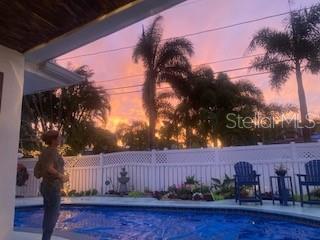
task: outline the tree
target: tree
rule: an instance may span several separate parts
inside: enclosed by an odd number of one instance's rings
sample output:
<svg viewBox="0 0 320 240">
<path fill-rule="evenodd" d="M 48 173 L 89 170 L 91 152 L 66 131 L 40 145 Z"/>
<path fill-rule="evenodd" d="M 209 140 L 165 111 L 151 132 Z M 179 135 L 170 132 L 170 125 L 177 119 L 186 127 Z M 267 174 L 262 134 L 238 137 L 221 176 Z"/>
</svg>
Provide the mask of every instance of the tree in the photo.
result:
<svg viewBox="0 0 320 240">
<path fill-rule="evenodd" d="M 112 133 L 108 130 L 101 128 L 95 128 L 91 137 L 91 141 L 90 141 L 93 146 L 93 152 L 94 154 L 105 153 L 113 152 L 117 150 L 118 149 L 117 144 L 117 140 L 115 134 Z"/>
<path fill-rule="evenodd" d="M 193 54 L 193 48 L 191 42 L 184 38 L 177 38 L 164 41 L 162 39 L 162 28 L 160 22 L 162 17 L 158 16 L 146 30 L 143 29 L 141 37 L 135 47 L 133 54 L 133 58 L 136 63 L 140 60 L 143 62 L 145 69 L 145 80 L 143 86 L 143 106 L 149 119 L 148 138 L 148 143 L 149 149 L 153 149 L 155 146 L 155 129 L 158 116 L 156 98 L 156 87 L 157 85 L 165 82 L 170 84 L 174 88 L 176 82 L 184 80 L 191 68 L 188 58 Z M 179 95 L 182 89 L 181 87 L 175 92 Z"/>
<path fill-rule="evenodd" d="M 263 96 L 261 90 L 248 81 L 242 80 L 235 82 L 231 81 L 227 74 L 221 73 L 214 79 L 211 92 L 206 93 L 209 95 L 205 98 L 211 99 L 210 103 L 200 108 L 202 115 L 201 121 L 207 128 L 211 138 L 216 146 L 218 138 L 224 146 L 235 145 L 251 144 L 255 142 L 253 129 L 242 126 L 243 121 L 240 121 L 235 127 L 229 127 L 229 116 L 235 116 L 240 119 L 248 118 L 253 119 L 255 114 L 262 105 L 263 101 Z"/>
<path fill-rule="evenodd" d="M 293 105 L 287 104 L 289 105 L 283 105 L 273 103 L 264 105 L 259 114 L 260 120 L 257 127 L 257 132 L 259 136 L 259 140 L 265 144 L 286 142 L 290 142 L 297 138 L 299 134 L 296 127 L 297 122 L 291 120 L 296 120 L 291 116 L 295 116 L 299 111 L 297 107 Z"/>
<path fill-rule="evenodd" d="M 40 143 L 39 138 L 42 133 L 51 129 L 58 129 L 66 138 L 66 143 L 71 146 L 73 155 L 82 151 L 85 147 L 90 144 L 90 137 L 96 124 L 105 125 L 110 107 L 109 97 L 106 91 L 101 87 L 96 87 L 89 80 L 93 74 L 92 70 L 87 66 L 81 66 L 73 71 L 85 77 L 85 81 L 80 84 L 56 90 L 24 96 L 22 110 L 21 136 L 23 137 L 21 142 L 26 142 L 25 136 L 29 133 L 32 133 L 32 139 L 28 139 Z"/>
<path fill-rule="evenodd" d="M 190 147 L 206 147 L 208 141 L 213 141 L 216 147 L 219 139 L 224 146 L 233 145 L 239 145 L 248 144 L 256 142 L 255 132 L 251 129 L 238 125 L 233 128 L 228 128 L 228 122 L 227 115 L 232 114 L 241 118 L 249 117 L 253 118 L 258 109 L 263 106 L 263 96 L 261 91 L 251 83 L 244 80 L 232 82 L 226 74 L 219 74 L 215 76 L 211 68 L 207 67 L 201 67 L 190 72 L 187 79 L 187 86 L 188 84 L 187 94 L 180 97 L 180 102 L 176 105 L 174 113 L 168 116 L 176 130 L 180 131 L 179 135 L 185 137 L 185 146 Z M 179 84 L 176 84 L 175 88 L 179 88 Z"/>
<path fill-rule="evenodd" d="M 170 116 L 168 119 L 164 119 L 163 118 L 162 123 L 159 129 L 159 136 L 158 147 L 161 149 L 166 148 L 171 149 L 180 148 L 179 137 L 180 131 L 179 127 L 174 120 L 174 118 Z"/>
<path fill-rule="evenodd" d="M 146 123 L 141 121 L 135 121 L 130 124 L 130 125 L 126 124 L 122 124 L 117 127 L 116 134 L 117 137 L 121 142 L 124 147 L 131 150 L 146 150 L 148 147 L 148 127 Z"/>
<path fill-rule="evenodd" d="M 300 106 L 301 121 L 303 128 L 303 134 L 305 142 L 310 140 L 310 132 L 308 128 L 308 111 L 305 93 L 303 85 L 302 74 L 303 70 L 307 70 L 314 74 L 320 72 L 320 37 L 319 33 L 320 21 L 320 4 L 312 6 L 309 10 L 293 11 L 288 19 L 285 30 L 279 31 L 268 28 L 263 28 L 255 34 L 249 46 L 249 51 L 253 51 L 260 47 L 266 51 L 263 56 L 256 57 L 253 63 L 253 68 L 260 71 L 267 70 L 271 72 L 271 86 L 275 88 L 280 89 L 287 80 L 292 72 L 295 72 L 298 89 L 299 102 Z"/>
</svg>

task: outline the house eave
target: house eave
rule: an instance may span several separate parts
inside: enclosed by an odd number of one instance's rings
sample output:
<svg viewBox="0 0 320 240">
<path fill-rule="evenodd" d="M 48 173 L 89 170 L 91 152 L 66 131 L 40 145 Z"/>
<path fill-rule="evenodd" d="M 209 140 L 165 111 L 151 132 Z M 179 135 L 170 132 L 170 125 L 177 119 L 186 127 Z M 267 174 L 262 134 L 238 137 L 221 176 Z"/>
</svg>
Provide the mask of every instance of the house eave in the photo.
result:
<svg viewBox="0 0 320 240">
<path fill-rule="evenodd" d="M 84 79 L 83 77 L 58 65 L 51 62 L 47 62 L 42 64 L 38 64 L 26 63 L 25 68 L 25 75 L 24 94 L 26 95 L 48 90 L 57 89 L 57 88 L 70 86 L 81 83 Z"/>
</svg>

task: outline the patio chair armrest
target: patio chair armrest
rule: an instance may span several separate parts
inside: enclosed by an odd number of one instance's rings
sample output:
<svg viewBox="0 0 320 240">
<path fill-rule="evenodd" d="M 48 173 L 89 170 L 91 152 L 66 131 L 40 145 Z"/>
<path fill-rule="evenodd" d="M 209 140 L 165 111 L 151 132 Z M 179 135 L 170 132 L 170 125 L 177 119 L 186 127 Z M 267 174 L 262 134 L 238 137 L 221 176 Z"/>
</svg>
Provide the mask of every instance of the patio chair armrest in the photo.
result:
<svg viewBox="0 0 320 240">
<path fill-rule="evenodd" d="M 305 174 L 296 174 L 299 178 L 304 177 L 308 176 Z"/>
<path fill-rule="evenodd" d="M 262 175 L 258 174 L 255 174 L 255 178 L 259 183 L 260 181 L 260 176 Z"/>
<path fill-rule="evenodd" d="M 299 184 L 305 181 L 306 178 L 306 174 L 297 174 L 298 178 Z"/>
</svg>

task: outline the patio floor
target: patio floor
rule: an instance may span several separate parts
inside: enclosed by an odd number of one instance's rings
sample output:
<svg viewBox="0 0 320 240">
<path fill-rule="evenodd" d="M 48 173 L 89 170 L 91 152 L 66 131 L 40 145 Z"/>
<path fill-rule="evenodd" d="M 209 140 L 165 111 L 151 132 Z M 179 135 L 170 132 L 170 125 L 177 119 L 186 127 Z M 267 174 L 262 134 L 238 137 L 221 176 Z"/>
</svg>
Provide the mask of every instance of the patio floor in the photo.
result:
<svg viewBox="0 0 320 240">
<path fill-rule="evenodd" d="M 216 209 L 236 209 L 250 211 L 257 211 L 267 213 L 304 218 L 316 221 L 320 221 L 320 205 L 314 206 L 306 205 L 302 208 L 298 202 L 296 205 L 282 206 L 277 203 L 274 206 L 271 201 L 264 201 L 262 206 L 258 204 L 254 204 L 250 203 L 241 205 L 236 204 L 234 200 L 225 200 L 212 202 L 172 200 L 159 200 L 152 198 L 139 198 L 117 197 L 111 197 L 99 196 L 97 197 L 83 197 L 63 198 L 62 203 L 67 205 L 70 204 L 95 205 L 123 206 L 144 207 L 189 208 Z M 16 207 L 38 206 L 42 205 L 42 198 L 38 197 L 36 198 L 20 198 L 16 199 Z M 22 239 L 26 240 L 31 239 L 35 240 L 40 238 L 30 234 L 30 238 L 26 238 L 25 232 L 23 235 L 17 235 L 17 239 Z M 79 236 L 67 235 L 63 233 L 58 233 L 58 235 L 67 239 L 79 239 Z M 62 238 L 56 238 L 53 240 L 62 240 Z"/>
<path fill-rule="evenodd" d="M 18 232 L 14 232 L 11 237 L 12 240 L 22 239 L 25 240 L 41 240 L 41 235 L 39 234 L 34 233 Z M 65 238 L 57 237 L 53 237 L 52 240 L 68 240 Z"/>
</svg>

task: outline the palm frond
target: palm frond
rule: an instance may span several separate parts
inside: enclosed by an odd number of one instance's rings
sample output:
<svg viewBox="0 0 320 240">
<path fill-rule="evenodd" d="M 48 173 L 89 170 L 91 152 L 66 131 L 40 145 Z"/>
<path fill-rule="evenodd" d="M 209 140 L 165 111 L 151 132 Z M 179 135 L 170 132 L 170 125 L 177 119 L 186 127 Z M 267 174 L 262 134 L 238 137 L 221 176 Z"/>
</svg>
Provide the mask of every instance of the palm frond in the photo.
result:
<svg viewBox="0 0 320 240">
<path fill-rule="evenodd" d="M 194 54 L 193 47 L 192 43 L 188 40 L 185 38 L 174 38 L 176 39 L 169 40 L 164 43 L 159 50 L 159 54 L 158 54 L 156 62 L 157 62 L 157 66 L 155 66 L 159 69 L 163 68 L 167 65 L 175 61 L 183 61 L 188 62 L 187 56 L 188 58 Z"/>
<path fill-rule="evenodd" d="M 155 59 L 155 52 L 156 54 L 158 48 L 161 41 L 162 35 L 163 29 L 162 31 L 161 23 L 162 17 L 158 16 L 146 30 L 143 28 L 142 34 L 138 41 L 135 48 L 134 49 L 133 54 L 133 58 L 134 62 L 138 62 L 141 59 L 144 63 L 145 66 L 148 66 L 153 65 Z"/>
<path fill-rule="evenodd" d="M 267 70 L 271 72 L 271 85 L 273 88 L 280 89 L 283 84 L 288 80 L 290 73 L 290 72 L 294 70 L 294 66 L 293 66 L 291 61 L 282 58 L 277 56 L 270 56 L 267 54 L 263 55 L 265 56 L 260 56 L 255 58 L 252 63 L 252 68 L 253 68 L 260 71 L 265 70 Z"/>
<path fill-rule="evenodd" d="M 270 82 L 272 87 L 278 89 L 280 89 L 287 80 L 289 79 L 290 73 L 292 71 L 292 67 L 288 64 L 283 62 L 272 66 L 271 71 L 271 80 Z"/>
<path fill-rule="evenodd" d="M 235 84 L 238 90 L 240 91 L 241 95 L 242 96 L 246 96 L 252 98 L 252 97 L 258 99 L 262 101 L 263 97 L 263 95 L 262 91 L 251 82 L 247 80 L 240 80 L 235 83 Z"/>
<path fill-rule="evenodd" d="M 192 74 L 192 78 L 197 81 L 203 81 L 212 82 L 212 81 L 214 78 L 214 73 L 211 67 L 207 66 L 202 66 L 193 70 Z"/>
<path fill-rule="evenodd" d="M 268 28 L 264 28 L 260 30 L 253 36 L 253 37 L 252 41 L 250 43 L 248 49 L 250 53 L 260 47 L 266 50 L 266 53 L 270 55 L 277 54 L 275 55 L 280 55 L 284 58 L 292 58 L 292 51 L 293 53 L 292 45 L 292 41 L 288 32 L 282 32 Z"/>
</svg>

